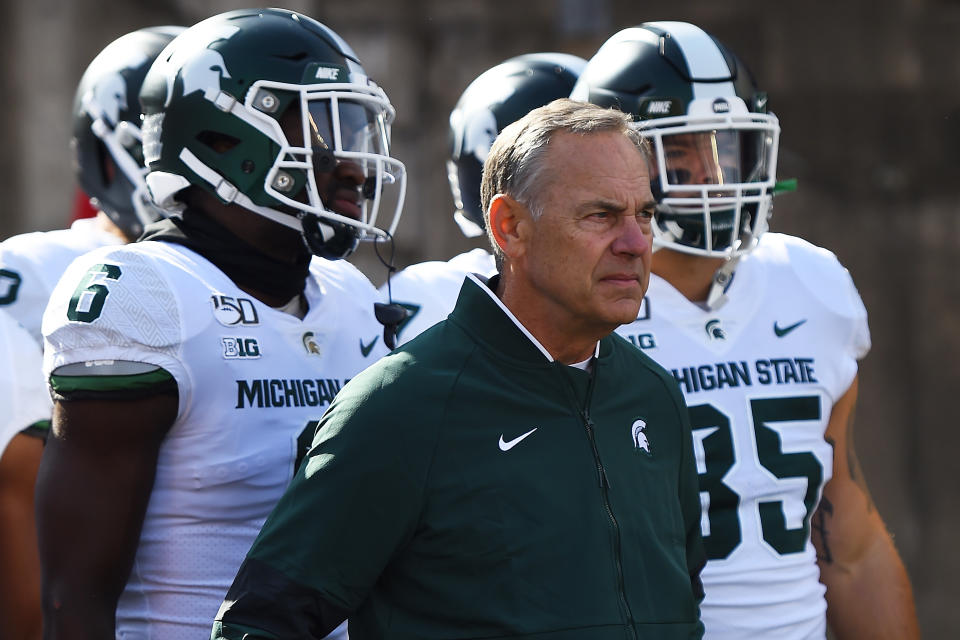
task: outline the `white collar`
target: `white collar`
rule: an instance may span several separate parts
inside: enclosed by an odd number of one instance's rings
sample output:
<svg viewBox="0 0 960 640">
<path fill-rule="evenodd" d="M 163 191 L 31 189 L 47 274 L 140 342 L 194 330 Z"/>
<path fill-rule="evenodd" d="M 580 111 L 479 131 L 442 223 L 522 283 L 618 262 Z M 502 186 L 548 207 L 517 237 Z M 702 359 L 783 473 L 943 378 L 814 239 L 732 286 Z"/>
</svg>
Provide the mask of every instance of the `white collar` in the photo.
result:
<svg viewBox="0 0 960 640">
<path fill-rule="evenodd" d="M 550 363 L 556 361 L 549 352 L 533 335 L 514 315 L 503 303 L 489 287 L 473 273 L 468 273 L 467 277 L 475 283 L 493 300 L 518 328 L 538 349 L 547 359 Z M 600 342 L 598 340 L 594 349 L 594 355 L 583 362 L 570 365 L 586 370 L 586 367 L 593 357 L 599 357 Z"/>
</svg>

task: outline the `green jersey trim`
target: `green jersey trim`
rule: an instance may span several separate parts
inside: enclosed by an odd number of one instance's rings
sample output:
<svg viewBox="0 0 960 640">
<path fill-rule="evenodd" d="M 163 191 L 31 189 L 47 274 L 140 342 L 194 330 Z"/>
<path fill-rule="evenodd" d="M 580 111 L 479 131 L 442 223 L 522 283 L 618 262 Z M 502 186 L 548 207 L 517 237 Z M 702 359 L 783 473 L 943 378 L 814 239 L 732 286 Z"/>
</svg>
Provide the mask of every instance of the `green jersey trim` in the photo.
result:
<svg viewBox="0 0 960 640">
<path fill-rule="evenodd" d="M 20 433 L 27 436 L 46 440 L 51 428 L 51 420 L 40 420 L 23 429 Z"/>
<path fill-rule="evenodd" d="M 65 397 L 78 392 L 102 392 L 125 391 L 141 392 L 155 389 L 158 392 L 165 391 L 171 384 L 176 385 L 174 378 L 168 371 L 159 368 L 148 372 L 129 375 L 111 375 L 67 376 L 54 374 L 50 376 L 50 387 L 54 394 Z"/>
</svg>

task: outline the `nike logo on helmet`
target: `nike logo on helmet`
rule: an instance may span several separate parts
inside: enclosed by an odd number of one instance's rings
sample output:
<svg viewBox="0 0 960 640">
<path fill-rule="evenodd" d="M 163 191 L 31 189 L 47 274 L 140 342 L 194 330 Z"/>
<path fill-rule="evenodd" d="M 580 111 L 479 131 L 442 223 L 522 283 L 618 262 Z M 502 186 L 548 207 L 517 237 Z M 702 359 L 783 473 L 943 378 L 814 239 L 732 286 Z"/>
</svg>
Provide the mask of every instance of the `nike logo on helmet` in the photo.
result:
<svg viewBox="0 0 960 640">
<path fill-rule="evenodd" d="M 781 328 L 775 320 L 774 325 L 774 332 L 778 338 L 782 338 L 805 323 L 807 319 L 803 319 L 795 323 Z"/>
<path fill-rule="evenodd" d="M 505 452 L 511 449 L 524 439 L 533 433 L 537 428 L 531 430 L 509 441 L 505 441 L 502 434 L 501 435 L 499 441 L 499 446 L 500 450 Z"/>
</svg>

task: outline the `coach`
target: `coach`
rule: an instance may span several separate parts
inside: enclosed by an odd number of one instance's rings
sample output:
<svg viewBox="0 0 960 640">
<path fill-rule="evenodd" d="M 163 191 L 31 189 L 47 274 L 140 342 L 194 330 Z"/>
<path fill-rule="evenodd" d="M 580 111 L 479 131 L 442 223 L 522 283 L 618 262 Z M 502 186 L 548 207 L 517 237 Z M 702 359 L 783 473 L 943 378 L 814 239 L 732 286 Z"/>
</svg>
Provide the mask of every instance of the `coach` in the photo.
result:
<svg viewBox="0 0 960 640">
<path fill-rule="evenodd" d="M 535 110 L 501 132 L 484 166 L 482 201 L 500 274 L 487 281 L 469 276 L 450 317 L 364 372 L 344 387 L 320 424 L 311 451 L 245 560 L 214 625 L 213 638 L 321 638 L 347 617 L 351 639 L 523 638 L 527 640 L 687 639 L 701 637 L 699 572 L 704 559 L 700 535 L 700 507 L 687 411 L 675 382 L 664 370 L 611 331 L 637 317 L 649 279 L 653 206 L 645 146 L 622 113 L 564 99 Z"/>
</svg>

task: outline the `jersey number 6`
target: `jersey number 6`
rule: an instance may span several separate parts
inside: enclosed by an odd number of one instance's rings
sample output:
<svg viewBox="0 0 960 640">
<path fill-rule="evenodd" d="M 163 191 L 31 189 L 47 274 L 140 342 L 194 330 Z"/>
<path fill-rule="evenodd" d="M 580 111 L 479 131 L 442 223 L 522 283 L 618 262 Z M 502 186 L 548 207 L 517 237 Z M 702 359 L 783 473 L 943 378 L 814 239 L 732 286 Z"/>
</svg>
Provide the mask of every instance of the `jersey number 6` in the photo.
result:
<svg viewBox="0 0 960 640">
<path fill-rule="evenodd" d="M 69 320 L 87 323 L 93 322 L 100 316 L 106 299 L 109 294 L 109 290 L 103 282 L 107 280 L 118 281 L 122 274 L 121 270 L 118 266 L 109 264 L 98 264 L 91 267 L 74 292 L 68 305 L 67 316 Z"/>
</svg>

